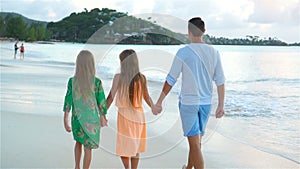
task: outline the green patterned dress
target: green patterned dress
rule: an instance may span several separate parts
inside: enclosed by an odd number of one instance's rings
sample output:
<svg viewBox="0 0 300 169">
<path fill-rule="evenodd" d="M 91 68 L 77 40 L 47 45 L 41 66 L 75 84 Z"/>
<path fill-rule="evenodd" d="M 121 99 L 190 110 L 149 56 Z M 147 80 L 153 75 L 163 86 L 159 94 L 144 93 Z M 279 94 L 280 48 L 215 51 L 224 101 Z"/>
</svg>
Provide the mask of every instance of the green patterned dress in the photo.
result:
<svg viewBox="0 0 300 169">
<path fill-rule="evenodd" d="M 107 111 L 107 108 L 105 96 L 101 80 L 97 78 L 94 79 L 95 83 L 95 92 L 93 92 L 92 96 L 88 98 L 85 94 L 74 92 L 73 85 L 73 76 L 68 82 L 67 92 L 65 96 L 63 111 L 68 113 L 72 108 L 72 116 L 71 121 L 72 129 L 74 140 L 83 144 L 85 148 L 95 149 L 99 147 L 100 129 L 100 120 L 99 115 L 102 116 L 106 115 Z"/>
</svg>

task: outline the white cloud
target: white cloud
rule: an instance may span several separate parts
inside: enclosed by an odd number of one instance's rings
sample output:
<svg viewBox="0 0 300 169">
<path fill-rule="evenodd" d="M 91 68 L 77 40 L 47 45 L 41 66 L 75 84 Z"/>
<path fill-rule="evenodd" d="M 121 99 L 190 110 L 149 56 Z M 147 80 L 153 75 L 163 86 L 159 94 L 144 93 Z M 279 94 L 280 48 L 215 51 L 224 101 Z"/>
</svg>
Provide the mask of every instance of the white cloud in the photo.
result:
<svg viewBox="0 0 300 169">
<path fill-rule="evenodd" d="M 48 16 L 49 18 L 53 18 L 57 17 L 57 15 L 53 9 L 49 9 L 48 12 Z"/>
<path fill-rule="evenodd" d="M 19 13 L 29 18 L 37 20 L 48 21 L 57 21 L 67 16 L 72 12 L 74 12 L 74 6 L 73 1 L 65 0 L 20 0 L 16 1 L 8 0 L 1 0 L 2 10 L 5 12 L 14 12 Z"/>
<path fill-rule="evenodd" d="M 269 23 L 273 24 L 274 23 L 286 23 L 284 24 L 293 23 L 299 23 L 299 18 L 300 12 L 299 14 L 300 6 L 300 1 L 298 0 L 289 0 L 285 1 L 279 0 L 253 0 L 254 4 L 254 10 L 253 14 L 249 17 L 249 21 L 251 22 L 258 23 L 263 23 L 261 24 Z"/>
<path fill-rule="evenodd" d="M 147 1 L 139 0 L 133 0 L 132 6 L 133 6 L 132 14 L 148 13 L 151 13 L 153 11 L 154 1 L 152 0 L 145 0 Z"/>
</svg>

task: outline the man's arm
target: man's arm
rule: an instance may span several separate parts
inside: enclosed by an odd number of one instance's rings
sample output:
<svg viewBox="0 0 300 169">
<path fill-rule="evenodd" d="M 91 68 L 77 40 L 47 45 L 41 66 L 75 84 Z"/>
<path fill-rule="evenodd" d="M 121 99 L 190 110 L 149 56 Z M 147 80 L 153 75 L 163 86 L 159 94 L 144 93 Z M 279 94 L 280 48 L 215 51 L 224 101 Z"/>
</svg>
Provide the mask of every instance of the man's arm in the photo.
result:
<svg viewBox="0 0 300 169">
<path fill-rule="evenodd" d="M 161 93 L 159 99 L 158 98 L 156 105 L 155 103 L 153 114 L 157 115 L 157 114 L 161 113 L 162 109 L 162 103 L 165 98 L 168 94 L 172 88 L 172 86 L 174 86 L 182 70 L 183 64 L 182 60 L 178 57 L 179 55 L 179 51 L 178 51 L 174 59 L 169 73 L 166 78 L 166 80 L 165 82 Z"/>
<path fill-rule="evenodd" d="M 157 114 L 161 113 L 162 109 L 162 103 L 165 98 L 168 94 L 172 88 L 173 87 L 169 84 L 167 83 L 169 82 L 165 81 L 162 91 L 158 100 L 155 106 L 156 106 L 156 111 L 152 113 Z"/>
<path fill-rule="evenodd" d="M 225 114 L 224 107 L 225 90 L 225 85 L 223 84 L 219 86 L 217 86 L 218 100 L 218 106 L 216 110 L 216 118 L 220 118 Z"/>
</svg>

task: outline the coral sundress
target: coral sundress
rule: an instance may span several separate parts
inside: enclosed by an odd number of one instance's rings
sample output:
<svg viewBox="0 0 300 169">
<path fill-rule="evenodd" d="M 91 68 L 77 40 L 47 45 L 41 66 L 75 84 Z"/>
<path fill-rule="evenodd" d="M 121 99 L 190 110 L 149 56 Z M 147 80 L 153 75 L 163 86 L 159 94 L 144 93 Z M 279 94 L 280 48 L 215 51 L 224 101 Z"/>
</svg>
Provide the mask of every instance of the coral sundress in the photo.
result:
<svg viewBox="0 0 300 169">
<path fill-rule="evenodd" d="M 116 145 L 116 156 L 125 156 L 127 157 L 136 156 L 137 153 L 146 152 L 146 127 L 144 111 L 142 106 L 142 102 L 143 96 L 138 97 L 136 93 L 138 92 L 142 92 L 142 90 L 134 92 L 133 107 L 125 104 L 122 100 L 117 93 L 116 100 L 116 105 L 118 108 L 118 118 L 117 127 L 118 131 Z M 136 82 L 134 87 L 136 90 L 136 85 L 141 82 Z"/>
</svg>

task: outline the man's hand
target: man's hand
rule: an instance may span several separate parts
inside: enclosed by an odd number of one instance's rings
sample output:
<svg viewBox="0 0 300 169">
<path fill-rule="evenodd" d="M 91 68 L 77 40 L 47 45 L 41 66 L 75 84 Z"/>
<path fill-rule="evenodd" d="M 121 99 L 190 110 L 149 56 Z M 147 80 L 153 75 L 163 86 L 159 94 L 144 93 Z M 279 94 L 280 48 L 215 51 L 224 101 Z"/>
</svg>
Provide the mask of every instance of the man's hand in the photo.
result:
<svg viewBox="0 0 300 169">
<path fill-rule="evenodd" d="M 223 106 L 218 106 L 216 110 L 216 118 L 220 118 L 223 117 L 223 116 L 225 113 Z"/>
<path fill-rule="evenodd" d="M 153 114 L 156 115 L 160 114 L 162 110 L 162 106 L 158 104 L 156 104 L 151 107 L 152 111 Z"/>
</svg>

